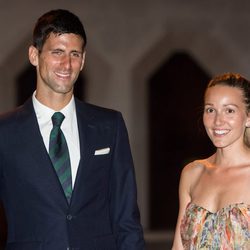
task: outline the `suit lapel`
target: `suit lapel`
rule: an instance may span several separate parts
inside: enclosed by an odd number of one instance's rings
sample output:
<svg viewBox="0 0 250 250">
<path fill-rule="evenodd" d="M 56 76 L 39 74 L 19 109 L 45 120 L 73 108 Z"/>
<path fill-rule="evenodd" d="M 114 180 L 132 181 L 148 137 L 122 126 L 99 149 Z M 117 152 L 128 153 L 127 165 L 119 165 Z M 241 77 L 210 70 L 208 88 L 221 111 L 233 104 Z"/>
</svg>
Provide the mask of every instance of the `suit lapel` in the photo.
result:
<svg viewBox="0 0 250 250">
<path fill-rule="evenodd" d="M 87 108 L 86 108 L 84 103 L 82 103 L 76 99 L 76 104 L 77 120 L 79 133 L 80 145 L 80 160 L 78 168 L 74 187 L 72 197 L 71 203 L 75 204 L 79 204 L 78 199 L 84 192 L 84 184 L 88 175 L 89 170 L 88 169 L 90 166 L 89 162 L 91 161 L 94 156 L 95 144 L 96 131 L 96 127 L 93 121 L 93 114 L 89 113 Z"/>
<path fill-rule="evenodd" d="M 20 145 L 25 145 L 28 156 L 33 158 L 34 165 L 30 171 L 38 171 L 42 177 L 47 177 L 44 181 L 45 185 L 50 188 L 49 189 L 57 191 L 52 193 L 48 190 L 49 195 L 57 196 L 56 200 L 57 200 L 58 204 L 62 203 L 65 207 L 65 201 L 67 205 L 67 201 L 62 188 L 60 182 L 54 169 L 51 162 L 42 138 L 37 120 L 31 99 L 29 99 L 20 109 L 18 120 L 19 137 Z M 59 193 L 61 195 L 55 195 Z"/>
</svg>

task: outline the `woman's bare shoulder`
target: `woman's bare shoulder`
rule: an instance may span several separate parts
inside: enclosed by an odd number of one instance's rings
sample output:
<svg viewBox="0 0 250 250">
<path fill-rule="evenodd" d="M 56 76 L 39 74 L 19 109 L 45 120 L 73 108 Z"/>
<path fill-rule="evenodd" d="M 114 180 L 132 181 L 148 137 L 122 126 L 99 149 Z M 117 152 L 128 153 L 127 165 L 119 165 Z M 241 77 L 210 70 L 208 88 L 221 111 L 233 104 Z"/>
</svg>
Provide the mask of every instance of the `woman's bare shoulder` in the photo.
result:
<svg viewBox="0 0 250 250">
<path fill-rule="evenodd" d="M 199 160 L 195 160 L 189 163 L 184 167 L 182 171 L 182 175 L 191 175 L 198 174 L 205 169 L 208 163 L 207 164 L 208 160 L 206 159 L 197 159 Z"/>
<path fill-rule="evenodd" d="M 187 164 L 183 169 L 181 174 L 180 185 L 180 189 L 183 193 L 186 190 L 189 195 L 190 199 L 191 198 L 192 190 L 195 185 L 200 178 L 202 174 L 205 171 L 207 162 L 206 163 L 206 159 L 198 159 L 200 160 L 195 160 Z"/>
</svg>

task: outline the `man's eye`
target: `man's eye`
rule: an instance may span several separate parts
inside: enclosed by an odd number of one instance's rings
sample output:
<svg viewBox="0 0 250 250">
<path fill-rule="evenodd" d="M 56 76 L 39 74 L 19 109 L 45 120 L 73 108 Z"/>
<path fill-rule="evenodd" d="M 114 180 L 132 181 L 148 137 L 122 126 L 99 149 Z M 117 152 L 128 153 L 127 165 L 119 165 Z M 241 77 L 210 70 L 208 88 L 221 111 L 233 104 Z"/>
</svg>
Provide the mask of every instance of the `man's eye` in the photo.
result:
<svg viewBox="0 0 250 250">
<path fill-rule="evenodd" d="M 236 112 L 232 109 L 227 109 L 226 112 L 230 114 L 234 113 Z"/>
<path fill-rule="evenodd" d="M 80 55 L 82 54 L 76 52 L 72 53 L 73 57 L 78 57 L 78 58 L 82 56 Z"/>
<path fill-rule="evenodd" d="M 57 51 L 52 51 L 52 54 L 57 55 L 61 55 L 62 53 L 62 51 L 59 51 L 55 50 Z"/>
</svg>

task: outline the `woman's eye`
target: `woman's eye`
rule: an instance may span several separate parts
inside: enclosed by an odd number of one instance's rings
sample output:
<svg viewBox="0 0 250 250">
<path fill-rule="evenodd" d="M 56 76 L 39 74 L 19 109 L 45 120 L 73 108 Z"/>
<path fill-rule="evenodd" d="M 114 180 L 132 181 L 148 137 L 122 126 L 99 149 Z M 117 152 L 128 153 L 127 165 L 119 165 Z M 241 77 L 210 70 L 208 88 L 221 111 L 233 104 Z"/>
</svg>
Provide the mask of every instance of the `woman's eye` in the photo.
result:
<svg viewBox="0 0 250 250">
<path fill-rule="evenodd" d="M 211 113 L 215 110 L 211 108 L 207 108 L 205 111 L 207 112 L 205 113 Z"/>
</svg>

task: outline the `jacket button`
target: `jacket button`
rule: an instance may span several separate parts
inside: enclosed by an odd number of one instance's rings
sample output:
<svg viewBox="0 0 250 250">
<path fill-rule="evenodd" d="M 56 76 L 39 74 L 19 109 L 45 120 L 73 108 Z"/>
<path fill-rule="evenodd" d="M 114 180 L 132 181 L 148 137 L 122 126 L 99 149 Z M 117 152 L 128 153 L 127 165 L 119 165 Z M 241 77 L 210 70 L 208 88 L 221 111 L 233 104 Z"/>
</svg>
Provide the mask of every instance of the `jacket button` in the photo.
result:
<svg viewBox="0 0 250 250">
<path fill-rule="evenodd" d="M 66 218 L 68 219 L 66 220 L 72 220 L 73 216 L 70 214 L 68 214 Z"/>
</svg>

